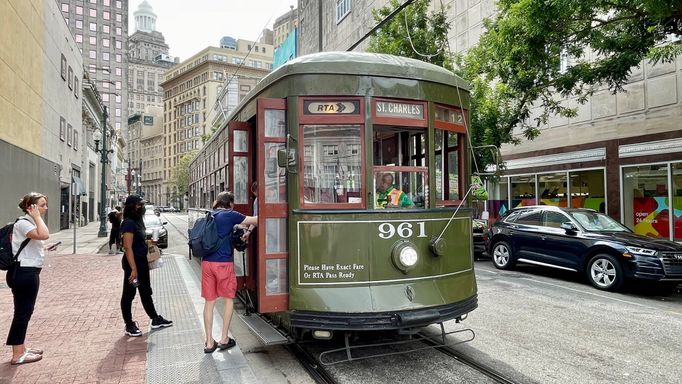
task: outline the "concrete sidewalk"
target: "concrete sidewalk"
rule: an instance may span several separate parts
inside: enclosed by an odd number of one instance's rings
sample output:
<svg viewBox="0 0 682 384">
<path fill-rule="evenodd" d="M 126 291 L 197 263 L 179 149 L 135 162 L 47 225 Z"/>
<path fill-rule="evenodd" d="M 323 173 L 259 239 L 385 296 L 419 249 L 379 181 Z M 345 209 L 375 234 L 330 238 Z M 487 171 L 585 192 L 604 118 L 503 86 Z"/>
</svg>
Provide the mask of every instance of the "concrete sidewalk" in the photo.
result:
<svg viewBox="0 0 682 384">
<path fill-rule="evenodd" d="M 40 276 L 41 284 L 34 314 L 29 324 L 26 346 L 45 349 L 44 359 L 39 362 L 18 366 L 10 366 L 11 350 L 5 346 L 0 353 L 0 383 L 211 383 L 259 383 L 238 345 L 230 350 L 208 354 L 203 354 L 203 322 L 201 317 L 203 302 L 200 296 L 200 281 L 197 271 L 198 265 L 184 255 L 162 254 L 166 266 L 151 272 L 154 303 L 158 313 L 175 322 L 173 327 L 151 331 L 148 319 L 137 296 L 133 304 L 133 315 L 143 333 L 143 337 L 131 338 L 124 334 L 124 326 L 120 311 L 120 303 L 123 275 L 121 265 L 121 254 L 96 253 L 108 243 L 108 238 L 98 238 L 99 223 L 91 223 L 85 227 L 77 229 L 76 254 L 73 254 L 73 233 L 71 229 L 52 234 L 47 244 L 63 241 L 58 251 L 48 253 Z M 13 313 L 12 293 L 5 283 L 5 271 L 0 273 L 0 336 L 6 337 Z M 214 335 L 219 334 L 223 319 L 218 314 L 214 321 Z"/>
</svg>

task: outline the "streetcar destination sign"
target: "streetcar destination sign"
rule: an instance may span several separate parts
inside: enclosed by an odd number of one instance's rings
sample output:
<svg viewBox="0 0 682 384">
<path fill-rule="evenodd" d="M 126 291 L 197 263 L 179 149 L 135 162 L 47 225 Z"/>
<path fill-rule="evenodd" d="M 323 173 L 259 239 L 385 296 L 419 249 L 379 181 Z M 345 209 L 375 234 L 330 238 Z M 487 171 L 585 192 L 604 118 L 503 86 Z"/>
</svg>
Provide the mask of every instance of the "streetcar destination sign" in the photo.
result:
<svg viewBox="0 0 682 384">
<path fill-rule="evenodd" d="M 403 103 L 384 101 L 375 101 L 376 116 L 381 117 L 405 118 L 414 119 L 424 119 L 424 104 L 419 104 Z"/>
<path fill-rule="evenodd" d="M 325 100 L 323 101 L 307 100 L 304 103 L 304 114 L 309 115 L 334 114 L 353 115 L 359 114 L 360 109 L 358 101 L 341 101 Z"/>
</svg>

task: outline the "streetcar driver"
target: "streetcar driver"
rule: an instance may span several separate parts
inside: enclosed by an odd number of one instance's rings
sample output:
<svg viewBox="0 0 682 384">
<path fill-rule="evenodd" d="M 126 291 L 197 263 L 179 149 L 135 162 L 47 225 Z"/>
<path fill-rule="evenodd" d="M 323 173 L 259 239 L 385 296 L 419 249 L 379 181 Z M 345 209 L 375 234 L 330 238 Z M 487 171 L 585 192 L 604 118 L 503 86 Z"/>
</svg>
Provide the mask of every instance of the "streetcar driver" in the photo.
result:
<svg viewBox="0 0 682 384">
<path fill-rule="evenodd" d="M 377 189 L 376 208 L 410 208 L 414 207 L 414 203 L 407 194 L 395 187 L 393 173 L 383 173 L 380 177 L 377 183 Z"/>
</svg>

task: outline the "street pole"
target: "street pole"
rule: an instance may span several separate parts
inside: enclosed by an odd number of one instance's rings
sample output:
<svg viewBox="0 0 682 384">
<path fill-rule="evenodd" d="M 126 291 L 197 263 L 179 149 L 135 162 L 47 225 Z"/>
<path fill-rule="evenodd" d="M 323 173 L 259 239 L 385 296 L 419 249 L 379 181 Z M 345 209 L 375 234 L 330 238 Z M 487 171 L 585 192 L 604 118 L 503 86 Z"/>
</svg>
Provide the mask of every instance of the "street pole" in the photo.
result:
<svg viewBox="0 0 682 384">
<path fill-rule="evenodd" d="M 100 225 L 98 237 L 107 237 L 106 214 L 106 210 L 105 206 L 106 202 L 106 169 L 107 157 L 109 152 L 107 148 L 107 121 L 108 115 L 106 106 L 103 106 L 102 123 L 102 136 L 101 159 L 102 171 L 101 178 Z"/>
<path fill-rule="evenodd" d="M 140 157 L 139 162 L 138 183 L 138 188 L 137 192 L 138 196 L 142 196 L 142 184 L 141 186 L 142 179 L 142 160 Z"/>
</svg>

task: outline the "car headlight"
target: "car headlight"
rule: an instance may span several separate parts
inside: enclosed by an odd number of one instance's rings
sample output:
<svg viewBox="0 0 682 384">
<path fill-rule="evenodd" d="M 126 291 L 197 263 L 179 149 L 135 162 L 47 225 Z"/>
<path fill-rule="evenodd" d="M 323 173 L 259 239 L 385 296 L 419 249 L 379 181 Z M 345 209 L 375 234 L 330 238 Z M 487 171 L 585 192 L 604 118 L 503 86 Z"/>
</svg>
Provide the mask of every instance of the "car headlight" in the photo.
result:
<svg viewBox="0 0 682 384">
<path fill-rule="evenodd" d="M 410 242 L 406 240 L 403 240 L 396 243 L 393 248 L 391 254 L 394 265 L 399 269 L 405 273 L 406 273 L 414 267 L 415 267 L 418 261 L 419 257 L 418 253 L 414 245 Z"/>
<path fill-rule="evenodd" d="M 656 250 L 649 249 L 640 247 L 628 246 L 626 246 L 627 251 L 633 254 L 638 255 L 651 256 L 655 256 L 657 252 Z"/>
</svg>

